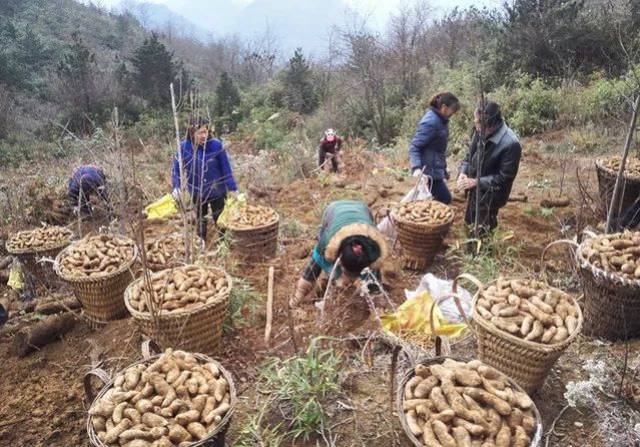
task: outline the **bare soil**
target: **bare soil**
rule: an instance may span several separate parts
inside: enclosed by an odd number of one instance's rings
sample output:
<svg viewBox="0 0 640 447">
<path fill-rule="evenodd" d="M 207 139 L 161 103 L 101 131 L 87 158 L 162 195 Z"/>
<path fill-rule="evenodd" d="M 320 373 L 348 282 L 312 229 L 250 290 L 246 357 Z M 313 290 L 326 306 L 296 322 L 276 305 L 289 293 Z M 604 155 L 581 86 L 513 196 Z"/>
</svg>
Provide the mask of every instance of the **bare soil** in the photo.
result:
<svg viewBox="0 0 640 447">
<path fill-rule="evenodd" d="M 256 315 L 246 315 L 252 323 L 225 334 L 222 351 L 216 356 L 233 374 L 242 401 L 228 433 L 228 445 L 234 445 L 241 428 L 254 412 L 261 397 L 255 386 L 263 361 L 269 357 L 286 357 L 294 353 L 289 326 L 287 303 L 312 247 L 323 206 L 336 198 L 349 197 L 363 199 L 379 212 L 402 197 L 412 185 L 413 180 L 383 173 L 387 162 L 381 155 L 352 150 L 345 155 L 345 171 L 324 184 L 315 177 L 297 181 L 261 199 L 288 219 L 294 218 L 302 224 L 303 234 L 294 238 L 283 238 L 277 259 L 253 265 L 229 264 L 227 268 L 233 276 L 247 278 L 256 290 L 266 297 L 268 267 L 273 264 L 276 273 L 273 336 L 270 346 L 266 346 L 263 339 L 265 313 L 262 307 Z M 139 358 L 141 339 L 131 318 L 110 322 L 105 329 L 92 331 L 82 322 L 61 340 L 21 359 L 9 355 L 11 336 L 0 337 L 0 446 L 80 446 L 89 444 L 85 429 L 87 404 L 83 387 L 83 376 L 96 364 L 112 373 Z M 330 344 L 345 355 L 341 396 L 329 405 L 332 417 L 330 430 L 339 446 L 408 446 L 390 399 L 389 350 L 374 343 L 371 357 L 363 356 L 363 346 L 356 337 L 365 338 L 376 331 L 377 325 L 364 301 L 346 293 L 327 304 L 325 321 L 319 321 L 319 312 L 312 303 L 303 305 L 304 316 L 294 322 L 298 348 L 302 350 L 310 339 L 321 334 L 343 339 Z M 595 180 L 590 159 L 558 157 L 526 149 L 513 194 L 527 196 L 527 202 L 511 202 L 500 212 L 500 228 L 511 230 L 520 247 L 519 260 L 531 273 L 539 270 L 541 253 L 548 243 L 563 237 L 560 228 L 567 223 L 575 225 L 580 216 L 576 169 L 593 193 Z M 532 396 L 542 413 L 546 432 L 564 405 L 564 384 L 585 377 L 580 365 L 604 350 L 600 343 L 581 337 L 559 360 L 542 390 Z M 549 438 L 549 446 L 608 446 L 592 414 L 569 410 L 556 422 L 554 435 Z M 397 254 L 385 267 L 385 278 L 393 302 L 402 303 L 405 288 L 415 288 L 421 273 L 401 269 L 401 260 Z M 563 177 L 562 195 L 572 198 L 572 205 L 545 217 L 540 213 L 539 200 L 557 194 Z M 454 206 L 457 219 L 447 243 L 451 246 L 464 237 L 462 222 L 465 203 L 456 199 Z M 451 278 L 458 273 L 460 267 L 442 255 L 432 269 Z M 325 445 L 321 437 L 307 441 L 291 440 L 290 445 L 303 446 Z M 562 270 L 566 256 L 559 248 L 549 256 Z M 623 343 L 606 347 L 615 356 L 621 356 L 624 350 Z M 472 358 L 472 347 L 454 355 Z M 549 188 L 534 187 L 545 179 L 551 183 Z M 370 173 L 374 166 L 379 170 L 377 176 Z M 41 300 L 47 294 L 40 290 Z M 94 380 L 94 390 L 100 387 Z"/>
</svg>

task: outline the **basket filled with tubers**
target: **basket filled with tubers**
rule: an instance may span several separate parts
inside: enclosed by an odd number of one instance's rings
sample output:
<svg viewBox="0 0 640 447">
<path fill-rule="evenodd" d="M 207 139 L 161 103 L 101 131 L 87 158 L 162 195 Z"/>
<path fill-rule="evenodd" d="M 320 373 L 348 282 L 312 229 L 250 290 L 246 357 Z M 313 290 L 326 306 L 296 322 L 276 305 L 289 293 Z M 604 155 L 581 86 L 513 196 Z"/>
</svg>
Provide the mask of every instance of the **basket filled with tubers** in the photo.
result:
<svg viewBox="0 0 640 447">
<path fill-rule="evenodd" d="M 542 436 L 542 427 L 540 415 L 534 403 L 522 388 L 504 374 L 478 360 L 464 362 L 445 357 L 437 357 L 420 362 L 405 374 L 397 391 L 396 404 L 402 427 L 413 445 L 417 447 L 480 447 L 484 446 L 507 447 L 539 447 Z"/>
<path fill-rule="evenodd" d="M 221 364 L 205 355 L 168 349 L 162 354 L 149 357 L 131 365 L 109 380 L 104 370 L 94 370 L 85 377 L 85 391 L 90 404 L 87 421 L 87 431 L 91 444 L 96 447 L 171 447 L 224 446 L 226 432 L 236 405 L 236 393 L 231 375 Z M 90 377 L 95 375 L 106 383 L 94 399 L 92 395 Z"/>
<path fill-rule="evenodd" d="M 125 237 L 106 234 L 89 234 L 83 238 L 73 243 L 58 254 L 54 266 L 57 275 L 70 285 L 76 297 L 82 305 L 86 317 L 97 326 L 107 321 L 126 315 L 126 310 L 123 297 L 124 291 L 133 279 L 131 269 L 136 259 L 137 254 L 136 247 L 133 241 Z"/>
<path fill-rule="evenodd" d="M 570 295 L 541 281 L 522 279 L 499 278 L 480 288 L 473 299 L 472 321 L 477 341 L 478 359 L 498 369 L 513 379 L 528 392 L 533 392 L 541 387 L 553 365 L 580 332 L 583 321 L 583 317 L 577 301 Z"/>
<path fill-rule="evenodd" d="M 576 249 L 576 257 L 585 297 L 584 303 L 585 333 L 611 340 L 619 340 L 640 337 L 640 232 L 628 232 L 598 235 L 585 239 Z"/>
<path fill-rule="evenodd" d="M 231 251 L 246 261 L 260 261 L 275 257 L 277 251 L 279 222 L 279 217 L 275 210 L 264 206 L 247 204 L 236 208 L 229 214 L 225 224 L 226 231 L 225 239 L 229 240 Z"/>
<path fill-rule="evenodd" d="M 163 270 L 150 275 L 148 283 L 144 276 L 131 283 L 125 292 L 125 306 L 145 336 L 164 345 L 196 352 L 215 353 L 219 348 L 222 335 L 222 328 L 229 311 L 229 298 L 232 286 L 231 277 L 220 268 L 188 265 L 181 267 Z"/>
<path fill-rule="evenodd" d="M 151 271 L 158 271 L 173 267 L 177 267 L 184 264 L 185 260 L 185 236 L 181 233 L 176 232 L 166 235 L 160 235 L 150 240 L 145 240 L 146 257 L 147 265 Z M 201 241 L 198 237 L 194 236 L 191 244 L 192 250 L 201 245 Z"/>
<path fill-rule="evenodd" d="M 32 230 L 24 231 L 20 231 L 10 236 L 6 243 L 6 249 L 8 253 L 18 258 L 27 272 L 34 276 L 35 279 L 48 285 L 55 276 L 52 262 L 42 262 L 42 258 L 55 258 L 62 249 L 71 243 L 73 232 L 66 227 L 43 225 L 43 226 Z"/>
<path fill-rule="evenodd" d="M 612 201 L 616 178 L 620 167 L 621 159 L 620 155 L 611 157 L 599 159 L 595 162 L 600 196 L 603 203 L 603 213 L 607 212 Z M 620 206 L 616 206 L 614 211 L 617 216 L 618 210 L 623 211 L 633 204 L 640 195 L 640 159 L 629 157 L 626 162 L 620 187 Z"/>
<path fill-rule="evenodd" d="M 407 202 L 401 204 L 391 212 L 391 218 L 396 228 L 405 261 L 405 266 L 412 269 L 421 270 L 427 267 L 432 263 L 435 256 L 442 246 L 443 241 L 450 229 L 453 222 L 453 210 L 449 206 L 433 200 Z"/>
</svg>

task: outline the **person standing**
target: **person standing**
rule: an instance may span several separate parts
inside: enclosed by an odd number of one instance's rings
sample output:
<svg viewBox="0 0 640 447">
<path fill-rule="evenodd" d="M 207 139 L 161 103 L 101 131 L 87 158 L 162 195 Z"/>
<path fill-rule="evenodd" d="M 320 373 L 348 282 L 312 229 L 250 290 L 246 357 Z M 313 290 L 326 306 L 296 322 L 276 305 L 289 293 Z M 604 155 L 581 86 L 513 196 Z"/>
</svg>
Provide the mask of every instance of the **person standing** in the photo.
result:
<svg viewBox="0 0 640 447">
<path fill-rule="evenodd" d="M 431 178 L 431 192 L 435 200 L 447 204 L 451 203 L 452 197 L 445 180 L 449 178 L 446 161 L 447 153 L 449 119 L 459 110 L 460 106 L 458 98 L 450 92 L 443 92 L 434 96 L 429 102 L 429 108 L 420 121 L 409 150 L 409 156 L 412 173 L 415 178 L 423 173 Z"/>
<path fill-rule="evenodd" d="M 229 192 L 237 193 L 237 188 L 228 156 L 220 140 L 213 138 L 207 120 L 195 120 L 190 123 L 187 134 L 187 138 L 181 142 L 179 150 L 173 160 L 172 178 L 173 196 L 184 206 L 186 201 L 191 200 L 195 207 L 198 224 L 198 234 L 201 238 L 206 240 L 207 226 L 207 216 L 210 211 L 215 223 L 225 207 L 225 200 Z M 187 184 L 182 187 L 182 173 Z M 181 162 L 184 170 L 181 174 Z M 182 192 L 186 192 L 187 198 Z"/>
<path fill-rule="evenodd" d="M 469 149 L 460 166 L 457 182 L 457 188 L 467 192 L 467 207 L 465 215 L 465 223 L 470 226 L 474 225 L 476 220 L 476 197 L 479 196 L 478 205 L 478 215 L 479 233 L 476 237 L 485 236 L 496 227 L 498 223 L 497 218 L 499 210 L 507 204 L 510 193 L 519 168 L 522 149 L 519 139 L 503 120 L 499 105 L 491 101 L 487 101 L 482 112 L 478 106 L 474 113 L 474 125 L 475 129 Z M 481 140 L 482 126 L 481 120 L 484 121 L 484 149 L 482 150 Z"/>
<path fill-rule="evenodd" d="M 318 161 L 320 169 L 324 169 L 324 164 L 330 160 L 326 159 L 330 157 L 331 163 L 331 172 L 338 173 L 338 158 L 339 152 L 342 146 L 342 140 L 333 129 L 329 128 L 325 132 L 319 146 L 319 161 Z"/>
</svg>

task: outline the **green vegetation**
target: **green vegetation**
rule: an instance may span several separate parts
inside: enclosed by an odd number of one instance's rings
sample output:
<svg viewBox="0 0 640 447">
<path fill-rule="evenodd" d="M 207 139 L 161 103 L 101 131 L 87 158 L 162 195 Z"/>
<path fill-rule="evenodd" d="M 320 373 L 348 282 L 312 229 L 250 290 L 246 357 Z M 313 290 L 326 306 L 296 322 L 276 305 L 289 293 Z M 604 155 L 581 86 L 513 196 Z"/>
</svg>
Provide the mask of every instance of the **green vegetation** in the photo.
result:
<svg viewBox="0 0 640 447">
<path fill-rule="evenodd" d="M 301 438 L 306 441 L 313 435 L 326 431 L 326 424 L 328 417 L 326 408 L 330 399 L 340 391 L 339 376 L 341 357 L 331 349 L 323 350 L 317 346 L 318 339 L 314 339 L 303 356 L 296 356 L 286 359 L 275 358 L 268 361 L 263 369 L 260 389 L 270 397 L 257 414 L 242 431 L 243 439 L 238 445 L 263 445 L 278 446 L 285 437 Z M 273 412 L 280 418 L 284 417 L 283 422 L 267 429 L 262 427 L 261 422 L 264 415 Z"/>
</svg>

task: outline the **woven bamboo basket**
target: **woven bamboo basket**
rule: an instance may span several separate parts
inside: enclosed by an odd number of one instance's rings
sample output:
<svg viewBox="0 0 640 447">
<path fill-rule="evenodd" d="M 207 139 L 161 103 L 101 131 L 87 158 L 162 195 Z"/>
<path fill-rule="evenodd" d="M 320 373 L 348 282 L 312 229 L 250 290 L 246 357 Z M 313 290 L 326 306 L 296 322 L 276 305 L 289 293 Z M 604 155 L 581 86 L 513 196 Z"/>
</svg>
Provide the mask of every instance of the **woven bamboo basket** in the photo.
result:
<svg viewBox="0 0 640 447">
<path fill-rule="evenodd" d="M 578 247 L 576 251 L 576 260 L 584 291 L 584 333 L 590 335 L 614 341 L 630 339 L 640 337 L 640 280 L 631 280 L 612 272 L 608 272 L 595 266 L 585 259 L 582 252 L 585 246 L 586 239 Z"/>
<path fill-rule="evenodd" d="M 223 296 L 216 300 L 205 304 L 197 308 L 184 311 L 162 312 L 158 315 L 157 327 L 150 312 L 141 312 L 131 306 L 130 301 L 130 295 L 133 287 L 145 278 L 140 278 L 129 285 L 126 291 L 124 300 L 126 307 L 143 334 L 152 340 L 160 342 L 163 346 L 195 352 L 214 354 L 219 350 L 222 334 L 223 325 L 229 315 L 229 295 Z M 232 279 L 227 273 L 223 272 L 227 279 L 230 291 L 232 287 Z M 217 270 L 223 270 L 212 267 Z"/>
<path fill-rule="evenodd" d="M 606 214 L 612 201 L 617 174 L 618 173 L 604 166 L 598 162 L 595 163 L 599 188 L 599 192 L 602 202 L 603 207 L 602 212 Z M 640 196 L 640 178 L 623 177 L 621 184 L 620 195 L 619 195 L 621 203 L 619 207 L 614 210 L 614 216 L 617 216 L 620 210 L 623 212 L 635 202 Z"/>
<path fill-rule="evenodd" d="M 403 430 L 408 438 L 415 447 L 424 447 L 424 444 L 413 434 L 409 428 L 403 408 L 404 398 L 404 391 L 406 384 L 415 374 L 415 367 L 407 371 L 403 377 L 399 386 L 396 392 L 396 408 Z M 542 422 L 540 414 L 535 404 L 531 407 L 534 414 L 536 425 L 535 433 L 533 434 L 531 442 L 528 447 L 538 447 L 541 443 L 543 432 Z M 433 358 L 423 359 L 417 363 L 429 366 L 428 365 L 443 363 L 448 357 L 454 360 L 463 361 L 456 358 L 443 356 Z M 526 392 L 515 381 L 507 376 L 504 378 L 509 382 L 512 387 L 521 392 Z"/>
<path fill-rule="evenodd" d="M 51 285 L 56 279 L 53 262 L 43 261 L 43 258 L 54 259 L 67 246 L 72 242 L 70 241 L 65 241 L 51 247 L 47 247 L 46 249 L 29 251 L 25 250 L 10 250 L 7 246 L 7 252 L 11 255 L 15 256 L 23 266 L 26 272 L 33 277 L 36 281 L 45 285 Z"/>
<path fill-rule="evenodd" d="M 583 317 L 580 307 L 575 299 L 568 295 L 578 313 L 578 320 L 576 329 L 565 341 L 554 344 L 545 344 L 524 340 L 496 327 L 481 316 L 477 311 L 477 301 L 480 296 L 481 292 L 496 282 L 496 279 L 479 288 L 474 297 L 472 307 L 472 323 L 477 342 L 477 353 L 479 359 L 504 373 L 515 381 L 529 393 L 538 390 L 543 384 L 552 367 L 568 346 L 575 340 L 583 325 Z"/>
<path fill-rule="evenodd" d="M 392 210 L 391 217 L 397 231 L 398 239 L 402 247 L 405 267 L 414 270 L 423 270 L 429 267 L 432 263 L 437 253 L 442 247 L 443 241 L 450 229 L 453 222 L 453 214 L 450 220 L 437 225 L 432 225 L 413 222 L 399 218 Z"/>
<path fill-rule="evenodd" d="M 230 404 L 230 408 L 225 415 L 215 430 L 209 434 L 206 438 L 199 441 L 188 444 L 188 447 L 224 447 L 226 434 L 237 405 L 237 396 L 235 387 L 232 376 L 220 363 L 205 355 L 197 353 L 192 354 L 199 360 L 206 362 L 210 362 L 215 364 L 229 384 Z M 91 404 L 89 408 L 109 390 L 113 385 L 115 378 L 118 374 L 114 374 L 112 378 L 103 370 L 98 368 L 88 372 L 84 379 L 84 385 L 86 397 L 86 401 Z M 87 417 L 86 428 L 91 445 L 95 447 L 110 447 L 99 440 L 91 421 L 91 417 Z M 103 386 L 95 397 L 92 390 L 90 381 L 91 377 L 97 377 L 103 382 Z M 149 356 L 145 355 L 143 359 L 128 366 L 127 368 L 135 366 L 139 364 L 149 364 L 155 361 L 160 355 Z"/>
<path fill-rule="evenodd" d="M 57 255 L 54 267 L 56 273 L 59 277 L 70 285 L 78 301 L 82 304 L 84 315 L 92 326 L 97 327 L 103 325 L 108 321 L 125 316 L 127 312 L 123 297 L 124 291 L 133 279 L 132 269 L 137 257 L 137 249 L 134 244 L 134 252 L 132 258 L 116 271 L 102 276 L 81 278 L 67 277 L 60 271 L 60 261 L 72 244 Z"/>
<path fill-rule="evenodd" d="M 277 220 L 262 226 L 249 229 L 238 229 L 231 226 L 227 227 L 225 239 L 229 240 L 229 244 L 232 251 L 242 260 L 247 262 L 268 260 L 276 256 L 278 244 L 279 216 Z"/>
</svg>

